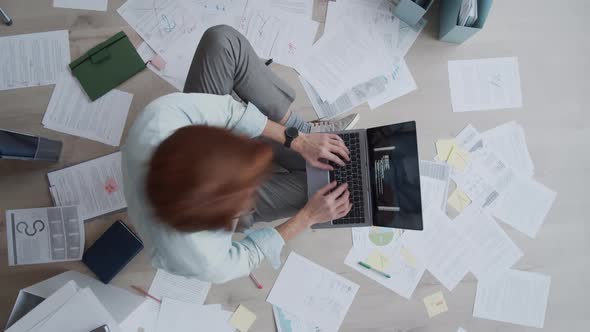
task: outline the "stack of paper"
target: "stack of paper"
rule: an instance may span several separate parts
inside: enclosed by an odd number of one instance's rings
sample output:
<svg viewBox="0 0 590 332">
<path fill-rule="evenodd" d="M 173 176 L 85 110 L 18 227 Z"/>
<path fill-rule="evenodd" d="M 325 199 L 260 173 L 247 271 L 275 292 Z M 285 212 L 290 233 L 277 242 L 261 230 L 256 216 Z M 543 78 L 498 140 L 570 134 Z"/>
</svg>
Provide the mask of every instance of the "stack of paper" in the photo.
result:
<svg viewBox="0 0 590 332">
<path fill-rule="evenodd" d="M 341 324 L 358 290 L 359 286 L 293 252 L 289 256 L 267 299 L 268 302 L 279 308 L 283 318 L 276 321 L 280 325 L 289 316 L 299 325 L 308 326 L 316 326 L 322 331 L 337 331 Z"/>
<path fill-rule="evenodd" d="M 109 326 L 110 331 L 117 332 L 122 332 L 113 316 L 108 312 L 90 288 L 79 288 L 77 284 L 73 281 L 69 281 L 9 328 L 7 331 L 13 332 L 62 331 L 66 332 L 83 331 L 91 331 L 103 325 Z"/>
<path fill-rule="evenodd" d="M 329 2 L 324 33 L 320 40 L 315 44 L 299 69 L 304 87 L 319 118 L 330 118 L 347 111 L 367 101 L 371 108 L 375 108 L 416 89 L 416 85 L 403 58 L 425 24 L 425 20 L 420 21 L 415 27 L 409 27 L 393 15 L 393 3 L 385 2 L 352 1 Z"/>
<path fill-rule="evenodd" d="M 121 166 L 121 153 L 118 152 L 85 162 L 59 170 L 48 173 L 48 178 L 50 186 L 50 192 L 56 206 L 75 205 L 79 205 L 80 217 L 86 220 L 97 217 L 101 215 L 123 209 L 127 207 L 123 191 L 122 173 Z"/>
</svg>

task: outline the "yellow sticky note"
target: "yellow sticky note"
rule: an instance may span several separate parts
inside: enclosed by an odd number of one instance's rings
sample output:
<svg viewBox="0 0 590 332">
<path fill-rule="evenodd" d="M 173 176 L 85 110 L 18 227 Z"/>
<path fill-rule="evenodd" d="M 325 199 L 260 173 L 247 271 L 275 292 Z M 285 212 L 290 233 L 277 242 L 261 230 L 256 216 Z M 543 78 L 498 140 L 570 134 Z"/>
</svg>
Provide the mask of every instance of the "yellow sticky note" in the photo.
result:
<svg viewBox="0 0 590 332">
<path fill-rule="evenodd" d="M 467 194 L 463 192 L 460 188 L 457 187 L 449 197 L 448 200 L 448 204 L 459 213 L 463 211 L 465 208 L 471 204 L 471 201 Z"/>
<path fill-rule="evenodd" d="M 413 268 L 415 268 L 417 263 L 416 264 L 416 260 L 415 256 L 407 249 L 408 248 L 402 247 L 400 251 L 400 253 L 404 259 L 407 265 Z"/>
<path fill-rule="evenodd" d="M 438 140 L 435 144 L 437 152 L 438 157 L 440 161 L 447 161 L 451 151 L 456 144 L 454 139 L 440 139 L 442 140 Z"/>
<path fill-rule="evenodd" d="M 390 262 L 388 257 L 387 257 L 378 249 L 374 249 L 369 255 L 366 260 L 366 263 L 370 265 L 373 268 L 378 270 L 383 271 L 388 267 Z"/>
<path fill-rule="evenodd" d="M 239 305 L 238 307 L 232 316 L 229 322 L 231 326 L 235 328 L 241 332 L 247 332 L 252 325 L 256 319 L 256 315 L 253 313 L 243 305 Z"/>
<path fill-rule="evenodd" d="M 452 166 L 461 171 L 463 171 L 467 165 L 469 161 L 470 157 L 469 153 L 455 146 L 451 150 L 451 151 L 447 160 L 447 163 Z"/>
<path fill-rule="evenodd" d="M 447 304 L 441 291 L 438 292 L 424 298 L 424 303 L 426 307 L 429 317 L 431 318 L 448 310 Z"/>
</svg>

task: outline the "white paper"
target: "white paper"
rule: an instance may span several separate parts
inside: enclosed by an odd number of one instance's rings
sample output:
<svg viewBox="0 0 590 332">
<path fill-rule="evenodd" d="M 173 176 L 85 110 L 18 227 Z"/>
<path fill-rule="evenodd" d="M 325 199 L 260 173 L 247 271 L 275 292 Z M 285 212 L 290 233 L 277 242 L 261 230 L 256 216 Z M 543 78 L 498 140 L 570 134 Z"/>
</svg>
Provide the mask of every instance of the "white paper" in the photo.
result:
<svg viewBox="0 0 590 332">
<path fill-rule="evenodd" d="M 85 238 L 84 221 L 81 217 L 77 206 L 58 207 L 11 210 L 6 210 L 7 241 L 9 266 L 80 260 L 83 254 Z"/>
<path fill-rule="evenodd" d="M 235 332 L 235 329 L 228 323 L 229 317 L 226 312 L 220 309 L 218 305 L 210 306 L 204 306 L 199 304 L 184 302 L 164 297 L 161 304 L 157 322 L 156 332 L 167 332 L 171 331 L 180 332 L 193 332 L 197 329 L 201 331 L 230 332 Z"/>
<path fill-rule="evenodd" d="M 273 10 L 278 11 L 285 13 L 289 15 L 294 15 L 309 19 L 311 20 L 313 10 L 314 0 L 270 0 L 270 5 Z"/>
<path fill-rule="evenodd" d="M 138 332 L 139 328 L 143 329 L 143 332 L 155 332 L 156 328 L 157 320 L 160 308 L 160 304 L 153 300 L 148 298 L 134 311 L 122 322 L 119 325 L 123 332 Z"/>
<path fill-rule="evenodd" d="M 149 69 L 153 71 L 156 75 L 160 77 L 180 91 L 183 91 L 186 79 L 186 74 L 182 76 L 176 75 L 175 77 L 175 73 L 171 72 L 167 64 L 163 70 L 158 69 L 149 62 L 147 65 Z M 150 60 L 156 56 L 156 52 L 151 49 L 147 43 L 143 42 L 136 50 L 145 63 Z"/>
<path fill-rule="evenodd" d="M 293 16 L 277 10 L 264 1 L 260 2 L 253 1 L 248 3 L 241 18 L 238 29 L 249 41 L 259 57 L 263 59 L 268 59 L 272 58 L 275 62 L 295 68 L 297 68 L 300 61 L 309 51 L 313 45 L 319 24 L 309 18 L 303 18 L 297 15 Z"/>
<path fill-rule="evenodd" d="M 40 297 L 47 298 L 70 281 L 74 281 L 79 287 L 87 287 L 91 289 L 96 296 L 118 322 L 122 322 L 144 301 L 143 297 L 134 294 L 124 289 L 102 283 L 96 279 L 87 276 L 76 271 L 67 271 L 26 288 L 23 291 Z"/>
<path fill-rule="evenodd" d="M 200 27 L 191 10 L 186 7 L 183 1 L 173 0 L 154 0 L 150 1 L 138 0 L 127 0 L 117 11 L 125 20 L 142 38 L 146 42 L 159 54 L 172 47 L 178 42 L 199 31 Z"/>
<path fill-rule="evenodd" d="M 530 237 L 535 238 L 551 207 L 556 197 L 556 193 L 546 187 L 542 184 L 532 179 L 516 176 L 508 184 L 506 189 L 501 193 L 499 201 L 493 208 L 493 215 L 502 221 Z"/>
<path fill-rule="evenodd" d="M 107 11 L 108 4 L 108 0 L 53 0 L 53 7 L 62 8 L 77 9 L 88 10 L 103 11 Z"/>
<path fill-rule="evenodd" d="M 88 97 L 81 87 L 78 81 L 68 72 L 64 72 L 58 79 L 42 122 L 45 128 L 93 140 L 117 147 L 120 143 L 128 113 L 132 102 L 133 94 L 114 89 L 93 102 Z"/>
<path fill-rule="evenodd" d="M 40 324 L 46 321 L 65 305 L 78 291 L 78 287 L 74 281 L 69 281 L 64 285 L 35 307 L 6 330 L 6 332 L 21 332 L 30 331 Z"/>
<path fill-rule="evenodd" d="M 503 274 L 501 278 L 489 279 L 478 282 L 473 314 L 476 317 L 500 321 L 539 328 L 543 328 L 551 280 L 551 276 L 528 272 L 511 270 Z"/>
<path fill-rule="evenodd" d="M 506 58 L 495 58 L 468 60 L 449 61 L 448 66 L 451 95 L 451 100 L 454 112 L 477 111 L 514 108 L 522 107 L 522 100 L 518 62 L 517 57 L 510 57 Z"/>
<path fill-rule="evenodd" d="M 337 331 L 341 324 L 358 290 L 359 286 L 291 251 L 266 301 L 277 306 L 298 317 L 305 317 L 305 320 L 327 331 Z"/>
<path fill-rule="evenodd" d="M 204 303 L 212 283 L 202 281 L 195 278 L 189 278 L 169 273 L 161 269 L 158 269 L 149 290 L 149 294 L 159 299 L 165 297 L 185 302 L 188 302 L 200 304 Z"/>
<path fill-rule="evenodd" d="M 393 70 L 389 74 L 385 76 L 387 80 L 384 91 L 376 96 L 372 96 L 368 101 L 369 106 L 371 109 L 375 109 L 391 101 L 409 93 L 417 89 L 417 86 L 409 69 L 404 59 L 400 59 L 397 63 L 393 65 Z"/>
<path fill-rule="evenodd" d="M 439 210 L 434 208 L 423 211 L 423 217 L 424 231 L 405 231 L 403 238 L 403 245 L 409 249 L 415 256 L 423 262 L 426 267 L 448 290 L 452 291 L 467 273 L 472 265 L 473 255 L 470 250 L 470 244 L 464 234 L 453 227 L 452 222 L 444 213 Z"/>
<path fill-rule="evenodd" d="M 448 165 L 444 163 L 434 162 L 424 160 L 420 160 L 419 164 L 420 170 L 420 180 L 422 204 L 422 209 L 424 210 L 430 207 L 440 208 L 441 211 L 446 211 L 446 202 L 448 194 L 448 190 L 450 181 L 450 169 Z"/>
<path fill-rule="evenodd" d="M 398 38 L 398 43 L 397 48 L 401 56 L 405 56 L 409 50 L 416 40 L 418 36 L 426 25 L 428 21 L 422 17 L 415 26 L 411 26 L 400 20 Z"/>
<path fill-rule="evenodd" d="M 298 67 L 301 74 L 315 89 L 323 100 L 332 103 L 347 90 L 382 74 L 388 71 L 390 60 L 384 56 L 385 52 L 382 44 L 367 33 L 357 29 L 348 23 L 343 23 L 338 30 L 324 35 L 316 42 Z"/>
<path fill-rule="evenodd" d="M 69 37 L 67 30 L 56 31 L 0 37 L 0 63 L 2 74 L 0 77 L 0 91 L 17 88 L 55 84 L 61 72 L 67 71 L 70 60 Z"/>
<path fill-rule="evenodd" d="M 473 253 L 474 257 L 470 271 L 480 280 L 487 278 L 493 278 L 509 270 L 523 255 L 523 253 L 496 222 L 490 217 L 482 212 L 474 206 L 470 206 L 454 219 L 452 224 L 463 233 L 470 242 L 472 246 L 471 252 Z"/>
<path fill-rule="evenodd" d="M 275 322 L 277 328 L 277 332 L 322 332 L 322 329 L 312 324 L 305 321 L 300 318 L 290 314 L 278 307 L 273 305 L 273 314 Z"/>
<path fill-rule="evenodd" d="M 402 238 L 404 232 L 390 228 L 372 227 L 359 227 L 353 229 L 353 240 L 354 245 L 343 262 L 358 272 L 374 280 L 405 298 L 410 299 L 425 270 L 424 266 L 419 260 L 409 261 L 402 255 L 402 250 L 408 250 L 402 247 Z M 371 270 L 366 269 L 358 264 L 360 262 L 367 262 L 367 257 L 375 252 L 376 251 L 386 259 L 387 263 L 383 269 L 378 269 L 383 272 L 389 274 L 392 278 L 387 278 Z"/>
<path fill-rule="evenodd" d="M 111 315 L 100 302 L 96 297 L 90 288 L 85 288 L 80 290 L 52 316 L 33 331 L 91 331 L 105 324 L 109 326 L 111 332 L 122 332 L 117 323 Z"/>
<path fill-rule="evenodd" d="M 468 332 L 466 330 L 460 327 L 459 327 L 457 331 L 458 332 Z"/>
<path fill-rule="evenodd" d="M 510 167 L 520 174 L 528 177 L 532 177 L 534 172 L 534 167 L 526 142 L 524 129 L 514 121 L 511 121 L 482 133 L 483 143 L 484 147 L 492 151 L 504 162 Z"/>
<path fill-rule="evenodd" d="M 51 192 L 56 205 L 60 206 L 67 205 L 79 205 L 80 217 L 86 220 L 97 217 L 101 215 L 123 209 L 127 207 L 123 191 L 123 186 L 121 164 L 121 152 L 117 152 L 88 161 L 56 171 L 51 172 L 47 174 L 50 186 L 54 188 Z M 112 183 L 116 184 L 116 190 L 108 190 L 107 184 Z"/>
<path fill-rule="evenodd" d="M 360 105 L 368 100 L 371 96 L 375 96 L 385 91 L 385 87 L 387 84 L 387 80 L 384 76 L 380 76 L 356 86 L 337 98 L 332 104 L 322 100 L 315 89 L 301 76 L 298 77 L 312 104 L 316 113 L 320 119 L 330 119 L 348 111 Z"/>
</svg>

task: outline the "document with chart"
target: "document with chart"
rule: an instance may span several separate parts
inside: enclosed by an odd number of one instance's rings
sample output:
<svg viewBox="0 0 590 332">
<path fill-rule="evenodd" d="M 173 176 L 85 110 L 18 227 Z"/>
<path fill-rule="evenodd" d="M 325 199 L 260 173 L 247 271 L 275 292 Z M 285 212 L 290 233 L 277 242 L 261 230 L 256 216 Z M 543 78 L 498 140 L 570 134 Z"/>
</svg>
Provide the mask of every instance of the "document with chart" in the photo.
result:
<svg viewBox="0 0 590 332">
<path fill-rule="evenodd" d="M 10 266 L 79 260 L 82 258 L 85 240 L 84 221 L 80 216 L 77 206 L 56 207 L 10 210 L 6 210 L 6 217 L 8 256 Z"/>
</svg>

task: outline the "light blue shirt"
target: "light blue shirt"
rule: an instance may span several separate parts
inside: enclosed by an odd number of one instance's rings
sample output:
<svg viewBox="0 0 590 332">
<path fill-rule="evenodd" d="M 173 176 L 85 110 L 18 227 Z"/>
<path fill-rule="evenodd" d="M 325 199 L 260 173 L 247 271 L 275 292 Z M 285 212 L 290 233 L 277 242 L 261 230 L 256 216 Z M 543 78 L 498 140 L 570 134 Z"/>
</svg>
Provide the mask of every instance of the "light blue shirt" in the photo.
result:
<svg viewBox="0 0 590 332">
<path fill-rule="evenodd" d="M 233 232 L 223 230 L 188 233 L 179 232 L 158 221 L 146 196 L 145 189 L 145 178 L 152 153 L 160 143 L 180 128 L 192 125 L 203 125 L 221 127 L 249 137 L 256 137 L 261 135 L 268 119 L 252 104 L 244 105 L 228 95 L 224 96 L 192 93 L 175 93 L 158 98 L 149 104 L 135 121 L 128 134 L 126 144 L 122 149 L 122 165 L 125 193 L 130 221 L 135 225 L 152 259 L 152 264 L 157 268 L 161 268 L 175 274 L 193 277 L 206 281 L 220 283 L 249 274 L 266 256 L 276 268 L 280 265 L 280 253 L 285 241 L 274 228 L 263 228 L 251 232 L 241 241 L 232 241 Z"/>
</svg>

